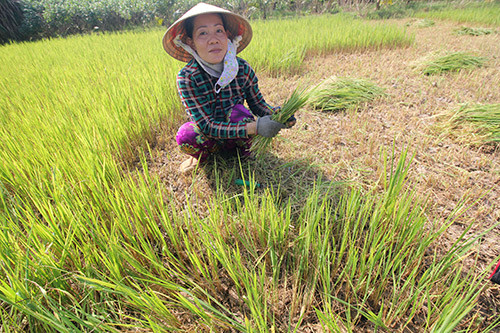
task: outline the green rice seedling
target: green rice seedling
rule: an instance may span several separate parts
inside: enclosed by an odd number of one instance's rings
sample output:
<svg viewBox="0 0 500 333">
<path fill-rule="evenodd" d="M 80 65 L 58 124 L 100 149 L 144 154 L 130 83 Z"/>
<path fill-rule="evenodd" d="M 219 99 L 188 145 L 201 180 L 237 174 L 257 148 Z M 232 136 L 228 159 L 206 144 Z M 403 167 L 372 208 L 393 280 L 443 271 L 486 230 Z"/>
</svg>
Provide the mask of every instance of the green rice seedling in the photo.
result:
<svg viewBox="0 0 500 333">
<path fill-rule="evenodd" d="M 432 20 L 427 19 L 423 19 L 416 22 L 416 26 L 421 28 L 430 27 L 435 25 L 435 22 Z"/>
<path fill-rule="evenodd" d="M 273 113 L 272 120 L 285 124 L 287 120 L 297 112 L 301 108 L 306 105 L 308 101 L 311 94 L 311 90 L 306 87 L 297 87 L 277 112 Z M 252 141 L 251 151 L 257 158 L 261 157 L 265 152 L 272 141 L 273 138 L 269 138 L 257 135 Z"/>
<path fill-rule="evenodd" d="M 494 29 L 486 28 L 476 28 L 466 27 L 464 26 L 454 32 L 459 35 L 470 35 L 475 36 L 486 35 L 494 33 L 495 31 Z"/>
<path fill-rule="evenodd" d="M 379 96 L 384 95 L 384 89 L 367 80 L 351 78 L 333 78 L 333 77 L 324 81 L 311 93 L 310 104 L 316 109 L 323 111 L 340 111 L 355 108 L 364 102 L 368 102 Z"/>
<path fill-rule="evenodd" d="M 486 62 L 487 58 L 478 56 L 465 52 L 455 52 L 438 58 L 430 61 L 422 65 L 421 72 L 426 75 L 437 74 L 444 73 L 442 72 L 459 71 L 465 69 L 470 69 L 483 66 Z"/>
<path fill-rule="evenodd" d="M 497 144 L 500 143 L 500 104 L 486 104 L 484 105 L 478 104 L 476 105 L 464 105 L 451 117 L 450 122 L 455 127 L 460 124 L 468 123 L 472 124 L 477 130 L 478 135 L 483 139 L 480 140 L 484 143 L 493 143 Z"/>
</svg>

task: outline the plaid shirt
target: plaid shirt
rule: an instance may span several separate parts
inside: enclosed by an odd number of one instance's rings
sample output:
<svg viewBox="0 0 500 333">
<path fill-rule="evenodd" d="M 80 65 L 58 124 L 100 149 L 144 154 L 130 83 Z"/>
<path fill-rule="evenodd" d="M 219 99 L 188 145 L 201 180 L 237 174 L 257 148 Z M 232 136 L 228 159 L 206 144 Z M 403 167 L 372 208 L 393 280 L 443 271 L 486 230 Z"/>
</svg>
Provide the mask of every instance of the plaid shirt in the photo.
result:
<svg viewBox="0 0 500 333">
<path fill-rule="evenodd" d="M 235 105 L 242 104 L 246 101 L 252 113 L 259 116 L 270 114 L 274 111 L 265 101 L 258 87 L 258 80 L 251 66 L 243 59 L 237 58 L 239 67 L 237 75 L 234 80 L 217 94 L 215 93 L 214 86 L 218 79 L 206 73 L 198 63 L 193 59 L 177 74 L 177 87 L 182 102 L 189 116 L 205 136 L 212 138 L 223 139 L 248 138 L 246 123 L 242 121 L 235 123 L 229 122 L 230 113 Z"/>
</svg>

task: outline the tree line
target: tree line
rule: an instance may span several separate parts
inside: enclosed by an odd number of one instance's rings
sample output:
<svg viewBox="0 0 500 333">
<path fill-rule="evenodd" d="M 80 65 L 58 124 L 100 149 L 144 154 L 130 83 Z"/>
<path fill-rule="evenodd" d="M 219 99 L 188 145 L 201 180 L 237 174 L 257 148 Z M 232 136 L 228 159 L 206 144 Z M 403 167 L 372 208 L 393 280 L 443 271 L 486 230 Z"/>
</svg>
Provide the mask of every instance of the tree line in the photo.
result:
<svg viewBox="0 0 500 333">
<path fill-rule="evenodd" d="M 145 27 L 157 25 L 168 26 L 183 13 L 200 1 L 196 0 L 61 0 L 0 0 L 0 43 L 5 43 L 11 41 L 21 41 L 83 33 L 102 31 L 114 31 L 137 27 Z M 379 10 L 385 6 L 391 6 L 395 4 L 405 4 L 418 2 L 418 0 L 289 0 L 205 0 L 205 2 L 225 8 L 252 19 L 265 19 L 276 17 L 321 13 L 334 13 L 342 10 L 351 9 L 360 12 L 364 9 L 369 8 Z"/>
</svg>

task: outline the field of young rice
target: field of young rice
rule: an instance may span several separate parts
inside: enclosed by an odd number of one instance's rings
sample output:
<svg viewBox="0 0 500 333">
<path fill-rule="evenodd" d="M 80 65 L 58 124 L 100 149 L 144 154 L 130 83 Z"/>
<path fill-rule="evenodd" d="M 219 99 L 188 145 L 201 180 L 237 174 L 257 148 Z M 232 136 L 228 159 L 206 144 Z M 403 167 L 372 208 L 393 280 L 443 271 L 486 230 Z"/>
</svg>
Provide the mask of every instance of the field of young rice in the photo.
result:
<svg viewBox="0 0 500 333">
<path fill-rule="evenodd" d="M 162 133 L 173 133 L 185 117 L 175 89 L 175 76 L 182 64 L 171 59 L 161 48 L 162 30 L 109 34 L 99 34 L 0 46 L 0 331 L 64 332 L 87 331 L 194 331 L 283 332 L 425 331 L 448 332 L 458 328 L 471 331 L 481 326 L 481 317 L 475 312 L 484 277 L 462 267 L 482 234 L 467 234 L 468 228 L 451 244 L 440 246 L 440 239 L 467 207 L 462 202 L 440 224 L 426 213 L 427 201 L 407 182 L 414 154 L 405 150 L 396 153 L 391 147 L 379 147 L 380 177 L 375 187 L 367 187 L 354 181 L 328 181 L 319 176 L 301 188 L 300 169 L 288 177 L 296 177 L 297 191 L 284 197 L 280 182 L 268 187 L 255 187 L 253 173 L 238 163 L 231 175 L 250 180 L 250 186 L 229 191 L 226 175 L 216 176 L 212 197 L 197 196 L 194 177 L 183 201 L 174 196 L 175 189 L 150 171 L 148 161 L 156 156 L 152 151 Z M 415 37 L 400 25 L 375 23 L 339 16 L 254 22 L 254 41 L 242 54 L 258 71 L 286 81 L 289 73 L 299 73 L 307 55 L 323 56 L 336 52 L 392 50 L 413 45 Z M 261 159 L 261 170 L 276 168 Z M 293 163 L 282 163 L 277 169 L 296 167 Z"/>
<path fill-rule="evenodd" d="M 470 3 L 462 8 L 444 8 L 440 10 L 420 11 L 415 16 L 424 18 L 449 20 L 457 22 L 466 23 L 484 24 L 494 26 L 500 26 L 500 15 L 498 14 L 500 9 L 500 3 L 497 1 L 492 1 L 490 2 L 486 2 Z"/>
</svg>

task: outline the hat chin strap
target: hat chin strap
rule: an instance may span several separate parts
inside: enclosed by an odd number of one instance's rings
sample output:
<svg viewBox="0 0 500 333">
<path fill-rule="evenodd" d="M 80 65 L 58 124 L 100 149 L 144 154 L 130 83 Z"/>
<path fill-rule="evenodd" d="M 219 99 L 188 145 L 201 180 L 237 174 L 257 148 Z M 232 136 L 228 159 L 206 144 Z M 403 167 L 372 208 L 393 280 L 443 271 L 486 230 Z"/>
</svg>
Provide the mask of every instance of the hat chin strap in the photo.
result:
<svg viewBox="0 0 500 333">
<path fill-rule="evenodd" d="M 217 64 L 211 64 L 205 61 L 199 56 L 197 52 L 188 45 L 182 42 L 179 35 L 174 40 L 175 45 L 182 48 L 187 52 L 193 56 L 196 60 L 208 74 L 219 79 L 215 85 L 214 89 L 216 93 L 219 93 L 221 89 L 228 85 L 236 77 L 238 70 L 238 63 L 236 57 L 237 49 L 242 38 L 242 36 L 237 36 L 232 41 L 228 38 L 228 49 L 224 58 L 224 60 Z"/>
</svg>

